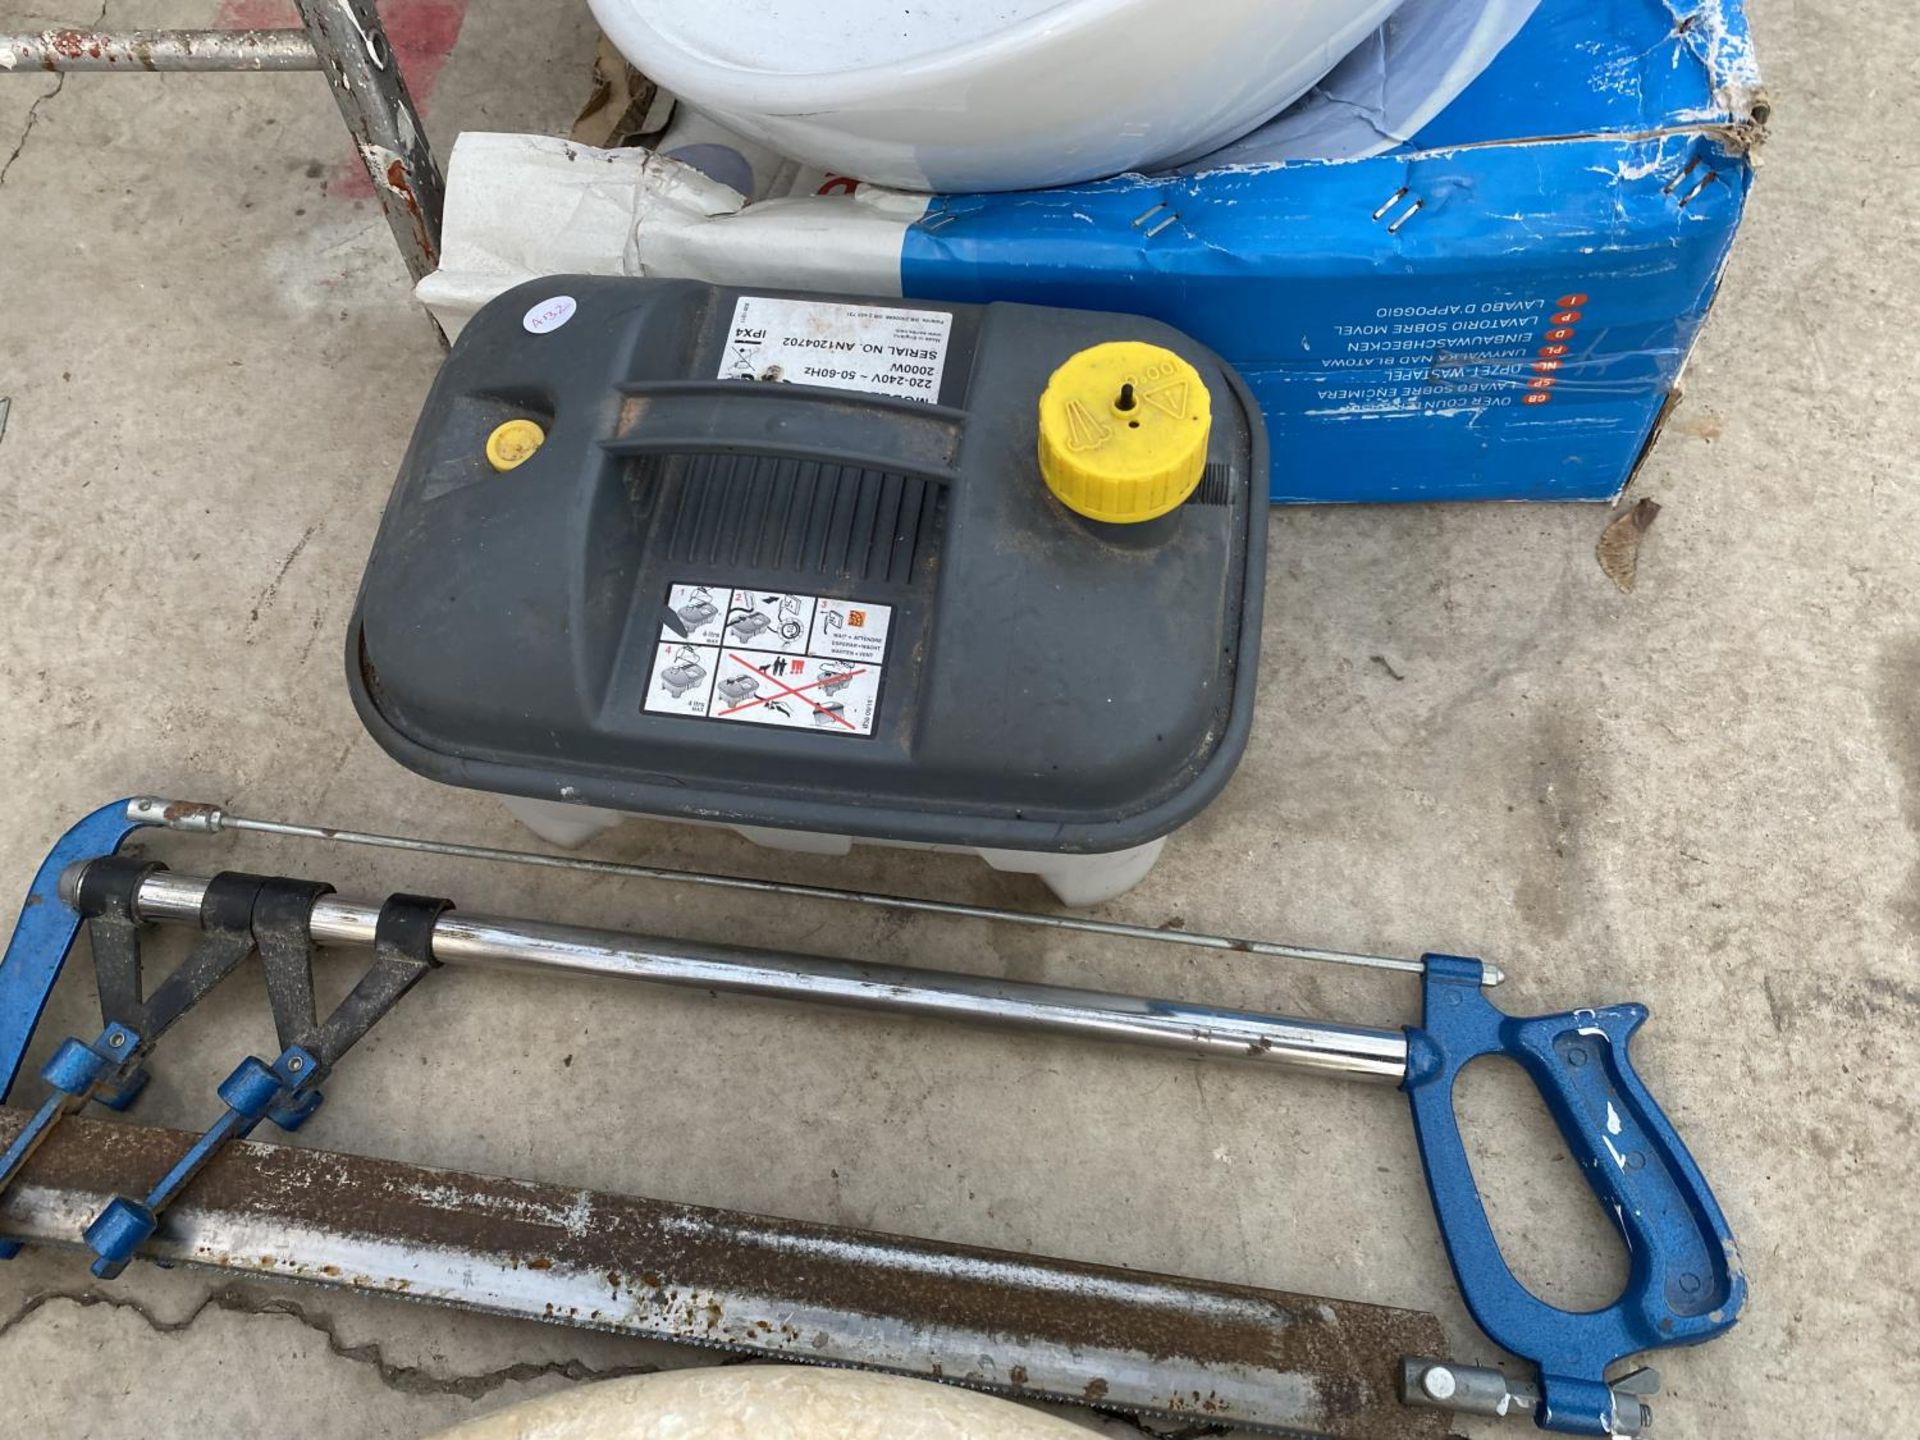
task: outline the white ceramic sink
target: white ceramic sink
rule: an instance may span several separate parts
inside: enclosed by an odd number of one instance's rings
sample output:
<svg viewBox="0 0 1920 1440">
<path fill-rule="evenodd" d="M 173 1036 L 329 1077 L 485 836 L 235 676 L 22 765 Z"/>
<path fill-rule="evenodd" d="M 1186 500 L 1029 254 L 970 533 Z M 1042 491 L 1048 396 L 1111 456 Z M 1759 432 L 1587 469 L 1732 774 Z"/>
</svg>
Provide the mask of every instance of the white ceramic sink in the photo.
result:
<svg viewBox="0 0 1920 1440">
<path fill-rule="evenodd" d="M 1033 188 L 1182 163 L 1234 140 L 1292 102 L 1392 13 L 1402 0 L 589 0 L 604 31 L 638 68 L 690 105 L 794 158 L 872 182 L 919 190 L 955 191 Z"/>
</svg>

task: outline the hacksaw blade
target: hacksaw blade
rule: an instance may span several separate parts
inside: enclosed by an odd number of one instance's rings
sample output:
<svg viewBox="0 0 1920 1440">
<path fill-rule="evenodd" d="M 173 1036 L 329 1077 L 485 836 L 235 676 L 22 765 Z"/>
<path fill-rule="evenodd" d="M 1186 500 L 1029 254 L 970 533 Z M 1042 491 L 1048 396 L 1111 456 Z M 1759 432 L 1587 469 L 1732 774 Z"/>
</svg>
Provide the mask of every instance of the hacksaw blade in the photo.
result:
<svg viewBox="0 0 1920 1440">
<path fill-rule="evenodd" d="M 1428 1313 L 1171 1277 L 291 1147 L 246 1143 L 228 1147 L 169 1212 L 142 1253 L 151 1259 L 371 1291 L 475 1310 L 793 1361 L 880 1369 L 1014 1396 L 1329 1440 L 1441 1440 L 1445 1416 L 1401 1405 L 1396 1388 L 1401 1356 L 1442 1353 L 1441 1325 Z M 113 1193 L 139 1193 L 193 1144 L 192 1134 L 74 1117 L 44 1145 L 0 1203 L 0 1234 L 41 1243 L 72 1245 Z M 0 1105 L 0 1147 L 18 1133 L 28 1112 Z"/>
</svg>

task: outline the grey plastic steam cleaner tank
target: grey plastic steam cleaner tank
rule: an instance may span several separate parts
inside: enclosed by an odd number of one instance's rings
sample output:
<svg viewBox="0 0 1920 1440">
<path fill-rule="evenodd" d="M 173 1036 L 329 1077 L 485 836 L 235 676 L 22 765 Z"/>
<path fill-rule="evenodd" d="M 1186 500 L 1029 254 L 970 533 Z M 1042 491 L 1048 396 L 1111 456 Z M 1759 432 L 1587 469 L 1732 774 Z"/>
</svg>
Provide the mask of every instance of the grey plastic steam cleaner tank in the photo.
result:
<svg viewBox="0 0 1920 1440">
<path fill-rule="evenodd" d="M 347 674 L 363 723 L 395 759 L 435 780 L 494 792 L 549 842 L 576 846 L 629 813 L 728 826 L 768 845 L 840 854 L 854 841 L 976 851 L 998 868 L 1040 875 L 1067 904 L 1097 904 L 1139 882 L 1169 835 L 1217 795 L 1242 755 L 1252 714 L 1264 565 L 1268 452 L 1258 412 L 1239 377 L 1204 347 L 1154 320 L 1088 311 L 746 291 L 686 281 L 557 277 L 518 287 L 489 304 L 463 330 L 428 398 L 375 542 L 348 637 Z"/>
</svg>

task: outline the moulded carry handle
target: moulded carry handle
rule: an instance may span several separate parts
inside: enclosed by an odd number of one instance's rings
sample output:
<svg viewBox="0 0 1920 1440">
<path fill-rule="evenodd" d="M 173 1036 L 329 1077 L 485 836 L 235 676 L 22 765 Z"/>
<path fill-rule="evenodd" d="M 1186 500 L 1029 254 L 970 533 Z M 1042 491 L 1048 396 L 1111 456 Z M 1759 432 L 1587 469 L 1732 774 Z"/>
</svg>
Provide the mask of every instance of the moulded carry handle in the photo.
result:
<svg viewBox="0 0 1920 1440">
<path fill-rule="evenodd" d="M 967 419 L 966 411 L 889 394 L 865 394 L 798 384 L 686 379 L 629 382 L 619 387 L 626 399 L 616 433 L 602 444 L 609 453 L 623 456 L 734 453 L 915 475 L 935 483 L 952 484 L 958 480 L 957 461 Z"/>
<path fill-rule="evenodd" d="M 1603 1375 L 1613 1362 L 1642 1351 L 1705 1341 L 1732 1326 L 1745 1299 L 1746 1285 L 1731 1232 L 1703 1177 L 1678 1135 L 1630 1066 L 1627 1043 L 1649 1012 L 1632 1004 L 1533 1018 L 1507 1016 L 1485 997 L 1479 961 L 1429 954 L 1426 963 L 1424 1028 L 1409 1029 L 1407 1089 L 1426 1176 L 1455 1275 L 1475 1320 L 1493 1340 L 1539 1366 L 1542 1398 L 1537 1424 L 1568 1433 L 1607 1436 L 1613 1429 L 1613 1399 Z M 1472 1173 L 1452 1101 L 1455 1082 L 1463 1067 L 1483 1055 L 1504 1055 L 1520 1063 L 1532 1078 L 1596 1194 L 1619 1228 L 1631 1258 L 1626 1290 L 1611 1306 L 1591 1312 L 1569 1312 L 1542 1301 L 1520 1284 L 1503 1259 Z"/>
</svg>

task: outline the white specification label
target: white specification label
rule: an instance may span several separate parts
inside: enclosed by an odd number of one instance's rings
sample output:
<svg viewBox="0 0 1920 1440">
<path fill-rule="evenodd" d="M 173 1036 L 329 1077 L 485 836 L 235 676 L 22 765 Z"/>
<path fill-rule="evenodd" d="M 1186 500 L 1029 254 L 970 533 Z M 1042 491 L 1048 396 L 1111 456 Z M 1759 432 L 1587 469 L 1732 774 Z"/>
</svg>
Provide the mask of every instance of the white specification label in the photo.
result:
<svg viewBox="0 0 1920 1440">
<path fill-rule="evenodd" d="M 647 712 L 863 736 L 872 734 L 887 650 L 892 607 L 809 595 L 675 584 L 668 589 L 644 706 Z"/>
<path fill-rule="evenodd" d="M 945 312 L 743 296 L 738 299 L 726 348 L 718 372 L 719 378 L 788 382 L 898 396 L 928 404 L 937 402 L 952 330 L 952 314 Z"/>
</svg>

